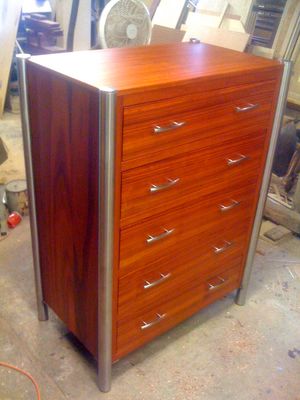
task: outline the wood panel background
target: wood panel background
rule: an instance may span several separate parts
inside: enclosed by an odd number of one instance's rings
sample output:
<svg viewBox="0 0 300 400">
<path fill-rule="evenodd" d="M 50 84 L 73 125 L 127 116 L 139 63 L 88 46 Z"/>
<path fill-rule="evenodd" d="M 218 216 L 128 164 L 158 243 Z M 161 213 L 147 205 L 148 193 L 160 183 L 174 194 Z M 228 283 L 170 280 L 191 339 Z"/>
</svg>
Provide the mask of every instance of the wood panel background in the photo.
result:
<svg viewBox="0 0 300 400">
<path fill-rule="evenodd" d="M 4 108 L 6 95 L 12 60 L 18 26 L 21 12 L 22 4 L 22 0 L 16 1 L 0 0 L 0 45 L 1 49 L 0 54 L 0 117 L 2 116 Z"/>
</svg>

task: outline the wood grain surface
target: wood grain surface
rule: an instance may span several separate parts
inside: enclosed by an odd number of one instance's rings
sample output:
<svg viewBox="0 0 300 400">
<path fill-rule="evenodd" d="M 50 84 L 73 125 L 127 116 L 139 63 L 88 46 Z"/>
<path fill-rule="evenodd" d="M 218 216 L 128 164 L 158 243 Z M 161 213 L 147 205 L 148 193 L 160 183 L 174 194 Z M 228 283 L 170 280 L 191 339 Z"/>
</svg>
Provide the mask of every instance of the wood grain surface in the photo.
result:
<svg viewBox="0 0 300 400">
<path fill-rule="evenodd" d="M 98 190 L 98 97 L 91 91 L 62 79 L 52 76 L 30 64 L 28 68 L 30 119 L 32 138 L 32 151 L 34 170 L 42 279 L 45 301 L 66 324 L 69 328 L 92 353 L 96 355 L 97 335 L 97 238 Z"/>
<path fill-rule="evenodd" d="M 256 183 L 254 178 L 251 183 L 247 184 L 241 178 L 227 187 L 227 191 L 219 191 L 204 198 L 192 205 L 188 205 L 168 211 L 168 212 L 121 230 L 120 257 L 120 275 L 123 276 L 140 269 L 149 268 L 153 264 L 159 266 L 165 258 L 166 264 L 172 264 L 174 258 L 183 251 L 187 258 L 189 255 L 189 249 L 193 246 L 189 243 L 193 240 L 197 242 L 202 239 L 205 250 L 208 240 L 223 239 L 228 227 L 237 225 L 237 230 L 239 225 L 244 229 L 243 221 L 249 222 L 250 215 L 253 211 L 253 204 L 254 190 Z M 162 239 L 151 244 L 146 243 L 148 235 L 154 236 L 163 233 L 164 229 L 175 230 L 172 234 Z M 240 205 L 226 212 L 220 211 L 220 204 L 231 204 L 232 200 L 239 201 Z M 200 256 L 202 248 L 192 249 Z M 240 225 L 237 221 L 241 221 Z"/>
<path fill-rule="evenodd" d="M 155 254 L 155 249 L 145 254 L 144 259 L 141 258 L 141 251 L 136 259 L 132 256 L 131 273 L 120 279 L 118 319 L 122 319 L 128 315 L 133 315 L 140 309 L 148 308 L 149 304 L 165 300 L 180 293 L 185 285 L 190 285 L 196 280 L 201 281 L 213 271 L 222 271 L 226 265 L 237 264 L 242 268 L 242 260 L 246 250 L 246 242 L 250 219 L 249 211 L 242 219 L 235 218 L 227 219 L 227 225 L 221 225 L 216 221 L 199 226 L 197 231 L 187 239 L 183 238 L 173 245 L 167 243 L 160 245 Z M 151 289 L 144 290 L 145 281 L 152 282 L 158 280 L 161 274 L 165 275 L 171 274 L 170 279 Z M 224 251 L 218 254 L 215 249 L 224 247 Z"/>
<path fill-rule="evenodd" d="M 129 319 L 125 322 L 120 322 L 118 326 L 117 356 L 121 357 L 171 328 L 212 302 L 230 292 L 238 287 L 240 283 L 240 268 L 233 267 L 224 271 L 220 274 L 214 275 L 200 283 L 196 283 L 194 287 L 189 289 L 184 293 L 171 300 L 162 303 L 155 307 L 150 311 L 143 312 L 136 318 Z M 148 323 L 158 318 L 157 314 L 166 316 L 159 323 L 148 329 L 142 331 L 141 326 L 146 322 Z M 225 280 L 224 284 L 212 291 L 209 290 L 209 284 L 218 284 L 221 278 Z"/>
<path fill-rule="evenodd" d="M 123 227 L 151 216 L 204 198 L 218 191 L 226 193 L 229 187 L 243 176 L 244 184 L 255 182 L 262 164 L 263 148 L 265 137 L 265 129 L 258 131 L 242 131 L 239 136 L 237 131 L 231 131 L 231 140 L 222 143 L 222 136 L 218 142 L 218 136 L 211 139 L 212 147 L 198 152 L 168 159 L 127 171 L 122 174 L 121 226 Z M 154 193 L 150 191 L 152 185 L 167 185 L 170 179 L 178 182 L 172 186 Z M 248 157 L 238 165 L 228 166 L 227 159 L 240 159 L 242 155 Z M 237 137 L 236 141 L 232 139 Z"/>
<path fill-rule="evenodd" d="M 216 105 L 206 107 L 200 106 L 195 108 L 191 107 L 191 111 L 174 111 L 173 106 L 160 109 L 159 102 L 156 107 L 161 110 L 156 117 L 155 112 L 150 119 L 149 111 L 153 109 L 153 103 L 149 109 L 145 106 L 129 111 L 125 109 L 124 122 L 123 151 L 123 170 L 170 157 L 182 153 L 214 145 L 224 140 L 237 139 L 242 135 L 244 130 L 250 127 L 258 129 L 266 128 L 270 117 L 270 98 L 272 91 L 262 94 L 258 93 L 248 96 L 241 101 L 240 99 L 230 102 L 221 102 L 222 97 L 213 96 Z M 155 126 L 166 127 L 170 126 L 174 122 L 186 124 L 173 130 L 158 134 L 153 133 Z M 259 108 L 243 113 L 236 112 L 236 106 L 244 107 L 250 104 L 257 104 Z M 139 123 L 132 123 L 136 118 Z"/>
<path fill-rule="evenodd" d="M 172 87 L 191 82 L 201 85 L 202 81 L 213 80 L 216 76 L 224 77 L 228 80 L 238 75 L 249 74 L 264 70 L 269 70 L 271 75 L 274 70 L 282 71 L 282 66 L 279 62 L 214 46 L 202 44 L 178 43 L 172 44 L 131 48 L 109 49 L 81 52 L 66 53 L 58 55 L 36 56 L 31 58 L 31 62 L 62 75 L 67 79 L 72 79 L 96 89 L 104 87 L 112 87 L 116 89 L 119 95 L 133 94 L 145 90 L 162 89 L 166 87 Z"/>
</svg>

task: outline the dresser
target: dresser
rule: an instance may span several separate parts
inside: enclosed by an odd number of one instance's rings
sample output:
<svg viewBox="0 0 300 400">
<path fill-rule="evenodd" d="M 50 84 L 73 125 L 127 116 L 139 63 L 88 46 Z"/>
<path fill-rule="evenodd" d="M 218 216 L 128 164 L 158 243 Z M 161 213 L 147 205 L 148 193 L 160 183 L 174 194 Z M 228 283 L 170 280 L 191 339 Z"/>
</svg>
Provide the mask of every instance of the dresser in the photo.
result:
<svg viewBox="0 0 300 400">
<path fill-rule="evenodd" d="M 199 43 L 180 43 L 168 45 L 69 53 L 34 57 L 22 56 L 19 60 L 22 93 L 23 129 L 27 138 L 27 175 L 30 185 L 33 244 L 39 317 L 47 320 L 47 307 L 51 308 L 92 354 L 98 359 L 100 389 L 109 390 L 112 363 L 170 329 L 206 306 L 240 287 L 266 159 L 283 68 L 281 63 Z"/>
</svg>

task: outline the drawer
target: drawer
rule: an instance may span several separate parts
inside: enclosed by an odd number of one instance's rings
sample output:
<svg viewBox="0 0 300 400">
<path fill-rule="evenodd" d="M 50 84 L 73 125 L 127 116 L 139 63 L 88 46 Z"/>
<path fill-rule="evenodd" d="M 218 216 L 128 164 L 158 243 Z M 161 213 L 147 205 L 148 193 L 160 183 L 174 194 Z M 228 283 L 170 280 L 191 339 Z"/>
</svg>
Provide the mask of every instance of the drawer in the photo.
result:
<svg viewBox="0 0 300 400">
<path fill-rule="evenodd" d="M 196 259 L 183 263 L 164 264 L 157 268 L 153 269 L 149 268 L 142 270 L 120 279 L 119 284 L 118 313 L 118 320 L 120 321 L 139 314 L 159 305 L 163 302 L 168 301 L 178 296 L 202 282 L 213 273 L 219 273 L 223 272 L 225 268 L 232 266 L 241 267 L 243 260 L 243 252 L 239 249 L 235 248 L 230 254 L 216 258 L 215 263 L 210 260 L 202 262 Z"/>
<path fill-rule="evenodd" d="M 183 151 L 189 151 L 202 148 L 210 145 L 219 143 L 226 139 L 238 137 L 240 132 L 248 127 L 268 127 L 275 83 L 271 81 L 264 84 L 248 85 L 216 92 L 206 92 L 193 96 L 185 96 L 175 99 L 156 102 L 125 108 L 124 113 L 123 156 L 123 168 L 125 169 L 155 161 L 179 154 Z M 238 112 L 237 107 L 241 110 L 248 110 Z M 250 105 L 255 105 L 252 109 Z"/>
<path fill-rule="evenodd" d="M 245 184 L 256 183 L 262 164 L 262 158 L 265 136 L 263 131 L 257 131 L 246 135 L 234 142 L 229 142 L 201 152 L 166 160 L 123 172 L 122 177 L 121 218 L 121 226 L 124 227 L 156 214 L 162 213 L 175 207 L 179 207 L 188 203 L 196 201 L 218 191 L 225 193 L 228 192 L 228 187 L 238 180 L 240 182 L 242 177 Z M 232 163 L 228 160 L 238 160 Z"/>
<path fill-rule="evenodd" d="M 166 331 L 212 302 L 231 292 L 239 287 L 240 283 L 241 266 L 234 266 L 209 277 L 201 282 L 196 284 L 185 292 L 168 301 L 164 301 L 154 307 L 150 310 L 142 312 L 137 317 L 129 316 L 125 319 L 118 322 L 117 335 L 117 350 L 118 356 L 123 355 L 135 348 L 138 347 Z"/>
<path fill-rule="evenodd" d="M 120 277 L 145 268 L 176 265 L 184 260 L 185 264 L 189 259 L 207 259 L 213 246 L 220 246 L 223 240 L 229 240 L 239 241 L 239 237 L 245 235 L 251 224 L 254 205 L 255 187 L 254 185 L 244 187 L 238 184 L 230 189 L 230 196 L 226 193 L 218 193 L 190 207 L 178 209 L 123 230 L 121 230 L 120 243 Z M 227 249 L 223 256 L 230 253 L 233 249 Z M 221 206 L 228 207 L 224 212 Z M 233 250 L 240 247 L 235 245 Z"/>
</svg>

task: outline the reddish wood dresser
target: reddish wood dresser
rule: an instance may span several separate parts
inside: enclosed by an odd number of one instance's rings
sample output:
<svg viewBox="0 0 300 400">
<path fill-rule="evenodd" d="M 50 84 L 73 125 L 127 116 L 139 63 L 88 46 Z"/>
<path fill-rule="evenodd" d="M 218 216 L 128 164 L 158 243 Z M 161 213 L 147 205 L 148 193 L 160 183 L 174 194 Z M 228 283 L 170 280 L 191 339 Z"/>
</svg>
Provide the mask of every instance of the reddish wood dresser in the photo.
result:
<svg viewBox="0 0 300 400">
<path fill-rule="evenodd" d="M 240 287 L 272 126 L 282 72 L 280 63 L 204 44 L 187 43 L 127 49 L 115 49 L 33 57 L 25 61 L 28 120 L 31 136 L 32 170 L 37 232 L 35 254 L 39 300 L 51 308 L 99 361 L 100 388 L 108 391 L 111 363 L 166 331 L 212 302 Z M 40 319 L 46 319 L 46 313 L 40 304 Z"/>
</svg>

